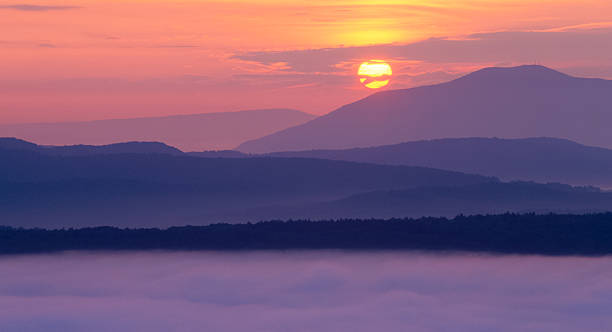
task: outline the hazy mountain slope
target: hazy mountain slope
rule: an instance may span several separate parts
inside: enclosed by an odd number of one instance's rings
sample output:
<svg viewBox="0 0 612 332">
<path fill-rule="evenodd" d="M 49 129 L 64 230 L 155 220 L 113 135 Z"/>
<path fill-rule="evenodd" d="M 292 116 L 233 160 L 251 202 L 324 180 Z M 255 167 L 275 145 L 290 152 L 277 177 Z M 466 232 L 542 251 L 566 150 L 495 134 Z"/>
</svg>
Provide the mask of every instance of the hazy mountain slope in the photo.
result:
<svg viewBox="0 0 612 332">
<path fill-rule="evenodd" d="M 495 178 L 417 167 L 380 165 L 319 159 L 267 157 L 249 158 L 205 158 L 166 154 L 103 154 L 72 156 L 52 155 L 25 150 L 0 150 L 0 218 L 5 225 L 59 227 L 94 225 L 140 226 L 164 226 L 218 222 L 242 222 L 269 219 L 373 217 L 379 218 L 428 215 L 439 216 L 476 213 L 519 212 L 588 212 L 612 210 L 612 194 L 592 188 L 577 188 L 561 185 L 526 183 L 500 183 Z"/>
<path fill-rule="evenodd" d="M 498 181 L 494 178 L 416 167 L 390 166 L 315 159 L 287 158 L 205 158 L 166 154 L 88 154 L 76 156 L 54 155 L 25 150 L 0 150 L 0 219 L 4 224 L 37 226 L 48 225 L 112 224 L 117 225 L 153 224 L 198 223 L 225 220 L 237 210 L 279 204 L 302 204 L 339 198 L 349 195 L 376 190 L 404 189 L 422 186 L 461 185 Z"/>
<path fill-rule="evenodd" d="M 417 167 L 379 165 L 315 159 L 286 158 L 203 158 L 165 154 L 102 154 L 78 156 L 63 156 L 47 155 L 30 151 L 0 150 L 0 181 L 26 182 L 53 181 L 73 179 L 119 179 L 160 183 L 168 183 L 198 185 L 206 185 L 209 191 L 243 191 L 249 189 L 260 191 L 309 191 L 325 193 L 353 191 L 364 191 L 380 188 L 401 188 L 426 185 L 463 184 L 497 181 L 496 179 L 475 175 Z"/>
<path fill-rule="evenodd" d="M 377 93 L 306 123 L 240 145 L 237 149 L 242 152 L 259 153 L 316 149 L 334 149 L 383 145 L 415 140 L 455 137 L 493 137 L 516 138 L 548 136 L 570 139 L 585 144 L 612 148 L 612 132 L 607 124 L 612 123 L 612 80 L 575 78 L 541 66 L 522 66 L 511 68 L 487 68 L 447 83 L 402 90 L 390 90 Z"/>
<path fill-rule="evenodd" d="M 380 218 L 435 216 L 455 216 L 461 214 L 490 214 L 510 212 L 534 212 L 538 213 L 561 212 L 583 213 L 612 211 L 612 192 L 604 192 L 592 187 L 574 187 L 557 184 L 542 184 L 522 182 L 501 183 L 503 182 L 457 186 L 425 187 L 394 191 L 377 191 L 354 195 L 343 199 L 322 203 L 310 204 L 299 206 L 288 206 L 269 208 L 264 208 L 248 211 L 244 215 L 258 215 L 262 219 L 271 219 L 304 218 L 309 219 Z"/>
<path fill-rule="evenodd" d="M 285 192 L 289 197 L 282 199 L 267 192 L 248 192 L 244 195 L 239 195 L 234 192 L 212 191 L 201 186 L 193 186 L 182 184 L 166 184 L 125 180 L 68 180 L 30 183 L 0 182 L 0 217 L 3 225 L 35 227 L 75 227 L 97 225 L 134 226 L 149 226 L 197 225 L 219 222 L 255 222 L 260 220 L 375 218 L 445 216 L 515 212 L 530 212 L 543 213 L 556 212 L 583 213 L 612 211 L 612 193 L 600 191 L 594 188 L 579 188 L 562 185 L 527 183 L 480 183 L 464 185 L 421 187 L 398 190 L 380 190 L 352 195 L 339 199 L 301 197 L 295 192 Z"/>
<path fill-rule="evenodd" d="M 575 212 L 580 213 L 606 211 L 612 211 L 612 192 L 601 192 L 592 188 L 579 188 L 562 185 L 548 185 L 520 182 L 510 183 L 480 184 L 454 187 L 434 187 L 395 191 L 381 191 L 357 195 L 341 200 L 330 203 L 323 210 L 327 209 L 328 213 L 345 216 L 358 216 L 366 217 L 371 216 L 384 217 L 407 216 L 454 216 L 458 214 L 486 214 L 510 212 Z"/>
<path fill-rule="evenodd" d="M 527 180 L 541 182 L 557 182 L 578 185 L 588 185 L 612 187 L 612 150 L 581 145 L 568 140 L 551 138 L 508 139 L 486 138 L 464 138 L 462 139 L 445 139 L 410 142 L 384 146 L 338 150 L 318 150 L 272 153 L 271 156 L 288 157 L 317 158 L 395 165 L 407 165 L 437 168 L 499 177 L 504 180 Z"/>
<path fill-rule="evenodd" d="M 128 141 L 159 141 L 186 151 L 218 150 L 232 148 L 245 141 L 273 133 L 280 130 L 303 123 L 314 118 L 313 115 L 294 110 L 284 109 L 269 109 L 246 111 L 144 118 L 107 120 L 84 122 L 47 123 L 27 124 L 0 125 L 0 136 L 7 137 L 15 137 L 35 142 L 42 145 L 72 145 L 76 144 L 103 145 Z"/>
</svg>

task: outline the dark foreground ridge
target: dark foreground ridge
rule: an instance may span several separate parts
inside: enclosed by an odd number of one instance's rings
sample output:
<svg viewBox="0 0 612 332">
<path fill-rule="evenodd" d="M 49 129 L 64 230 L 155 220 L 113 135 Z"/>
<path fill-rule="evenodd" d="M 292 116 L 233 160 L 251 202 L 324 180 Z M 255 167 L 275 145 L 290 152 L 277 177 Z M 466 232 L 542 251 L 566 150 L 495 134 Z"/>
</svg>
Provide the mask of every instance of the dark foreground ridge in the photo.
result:
<svg viewBox="0 0 612 332">
<path fill-rule="evenodd" d="M 217 224 L 205 226 L 189 226 L 164 229 L 124 229 L 109 227 L 52 230 L 0 227 L 0 254 L 48 252 L 70 250 L 250 250 L 273 249 L 397 249 L 443 251 L 473 251 L 516 254 L 575 255 L 601 255 L 612 254 L 612 213 L 582 215 L 556 214 L 539 215 L 533 214 L 517 214 L 458 216 L 453 219 L 437 218 L 370 220 L 306 221 L 271 221 L 252 224 Z"/>
</svg>

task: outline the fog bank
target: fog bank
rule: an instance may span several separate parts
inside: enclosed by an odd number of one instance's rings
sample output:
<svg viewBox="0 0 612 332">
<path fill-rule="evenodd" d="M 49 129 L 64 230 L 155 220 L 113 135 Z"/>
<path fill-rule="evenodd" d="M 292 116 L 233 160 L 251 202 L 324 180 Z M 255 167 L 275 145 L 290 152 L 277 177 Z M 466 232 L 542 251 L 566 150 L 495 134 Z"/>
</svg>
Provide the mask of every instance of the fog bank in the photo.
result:
<svg viewBox="0 0 612 332">
<path fill-rule="evenodd" d="M 612 257 L 595 258 L 517 256 L 443 255 L 391 252 L 289 251 L 282 252 L 215 253 L 211 252 L 69 253 L 42 255 L 0 257 L 0 331 L 342 331 L 603 331 L 612 325 L 609 309 L 612 305 Z"/>
</svg>

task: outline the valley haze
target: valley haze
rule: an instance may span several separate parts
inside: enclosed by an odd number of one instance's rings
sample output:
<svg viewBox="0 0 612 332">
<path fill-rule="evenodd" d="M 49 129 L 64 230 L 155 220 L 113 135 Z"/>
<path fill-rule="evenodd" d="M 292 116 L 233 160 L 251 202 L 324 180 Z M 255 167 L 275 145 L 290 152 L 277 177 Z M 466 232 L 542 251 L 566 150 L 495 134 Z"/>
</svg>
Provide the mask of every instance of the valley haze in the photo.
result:
<svg viewBox="0 0 612 332">
<path fill-rule="evenodd" d="M 257 110 L 181 115 L 124 119 L 115 119 L 81 122 L 35 123 L 13 124 L 0 124 L 0 136 L 12 136 L 31 141 L 44 145 L 73 145 L 77 144 L 100 145 L 133 141 L 159 141 L 186 151 L 218 150 L 231 149 L 246 140 L 254 139 L 313 119 L 313 115 L 291 109 L 263 109 Z"/>
<path fill-rule="evenodd" d="M 464 139 L 406 143 L 394 146 L 342 151 L 310 151 L 258 156 L 230 152 L 186 153 L 161 143 L 132 142 L 102 146 L 41 146 L 13 138 L 0 139 L 1 172 L 0 213 L 6 226 L 45 227 L 77 227 L 110 225 L 122 227 L 164 227 L 189 224 L 198 225 L 220 222 L 252 222 L 275 219 L 292 219 L 379 218 L 437 216 L 452 217 L 459 214 L 485 214 L 510 212 L 565 213 L 588 213 L 609 211 L 612 205 L 612 194 L 591 184 L 610 184 L 610 150 L 588 147 L 564 140 L 543 138 L 518 140 L 482 139 Z M 432 165 L 451 169 L 451 171 L 409 164 Z M 593 162 L 585 164 L 571 162 L 579 157 Z M 537 183 L 532 180 L 557 180 L 557 183 Z M 493 176 L 464 173 L 467 168 L 472 171 Z M 566 185 L 558 181 L 582 184 L 578 186 Z M 500 181 L 502 175 L 511 180 Z"/>
</svg>

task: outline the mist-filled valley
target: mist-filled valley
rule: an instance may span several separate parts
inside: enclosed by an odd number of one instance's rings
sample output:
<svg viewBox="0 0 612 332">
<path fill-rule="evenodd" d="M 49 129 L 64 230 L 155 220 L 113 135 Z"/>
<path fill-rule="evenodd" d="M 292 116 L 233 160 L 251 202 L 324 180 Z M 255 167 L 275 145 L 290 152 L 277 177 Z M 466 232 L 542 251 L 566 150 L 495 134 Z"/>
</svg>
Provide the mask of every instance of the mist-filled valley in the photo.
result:
<svg viewBox="0 0 612 332">
<path fill-rule="evenodd" d="M 255 331 L 259 332 L 298 331 L 498 331 L 559 331 L 605 331 L 612 323 L 609 309 L 612 304 L 612 258 L 521 256 L 493 256 L 455 253 L 441 254 L 395 251 L 364 252 L 327 251 L 178 252 L 61 252 L 57 254 L 0 256 L 0 330 L 28 332 L 71 331 Z"/>
</svg>

